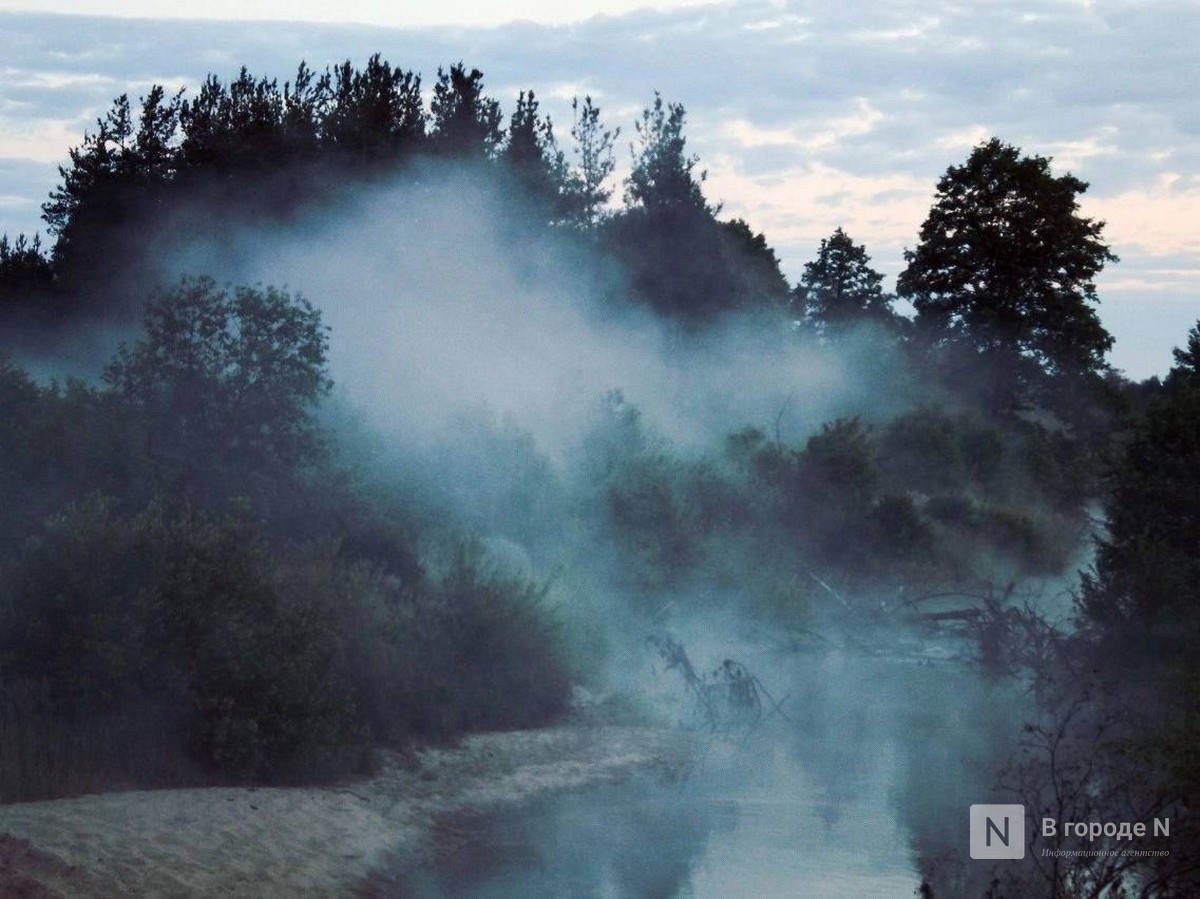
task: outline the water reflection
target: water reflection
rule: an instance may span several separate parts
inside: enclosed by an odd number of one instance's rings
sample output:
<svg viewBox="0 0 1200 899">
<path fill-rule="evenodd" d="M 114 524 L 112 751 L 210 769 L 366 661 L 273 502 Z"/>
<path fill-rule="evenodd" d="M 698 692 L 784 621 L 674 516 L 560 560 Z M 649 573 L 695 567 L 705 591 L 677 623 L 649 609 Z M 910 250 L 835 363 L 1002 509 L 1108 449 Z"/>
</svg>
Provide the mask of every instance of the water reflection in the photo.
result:
<svg viewBox="0 0 1200 899">
<path fill-rule="evenodd" d="M 787 721 L 778 716 L 751 732 L 705 738 L 695 770 L 674 783 L 645 779 L 547 798 L 523 808 L 448 823 L 442 862 L 404 877 L 391 896 L 482 899 L 518 897 L 840 897 L 913 897 L 920 883 L 921 858 L 943 853 L 965 840 L 966 809 L 973 802 L 988 801 L 995 756 L 1013 721 L 1011 697 L 996 697 L 971 673 L 959 667 L 917 665 L 900 660 L 851 658 L 832 654 L 789 661 L 785 682 L 791 686 Z"/>
<path fill-rule="evenodd" d="M 448 850 L 439 865 L 404 876 L 391 895 L 435 899 L 493 899 L 517 897 L 670 897 L 691 895 L 687 888 L 694 862 L 704 850 L 710 831 L 722 829 L 722 810 L 695 803 L 688 785 L 640 781 L 551 797 L 518 810 L 478 817 L 474 822 L 454 822 Z"/>
</svg>

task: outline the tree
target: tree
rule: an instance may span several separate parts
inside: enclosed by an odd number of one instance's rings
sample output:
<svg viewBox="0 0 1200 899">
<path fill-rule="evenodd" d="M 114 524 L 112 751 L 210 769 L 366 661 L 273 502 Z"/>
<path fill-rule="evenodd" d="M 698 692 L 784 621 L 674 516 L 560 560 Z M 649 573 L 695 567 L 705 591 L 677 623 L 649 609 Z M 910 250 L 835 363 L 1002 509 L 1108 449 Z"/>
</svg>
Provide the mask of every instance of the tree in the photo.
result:
<svg viewBox="0 0 1200 899">
<path fill-rule="evenodd" d="M 42 207 L 43 219 L 57 239 L 52 258 L 60 271 L 67 268 L 76 269 L 82 274 L 102 265 L 105 254 L 92 245 L 103 242 L 103 235 L 125 222 L 130 199 L 129 156 L 134 130 L 128 95 L 123 95 L 115 99 L 113 107 L 103 119 L 97 119 L 95 133 L 85 133 L 82 145 L 69 151 L 70 165 L 58 167 L 62 183 L 52 191 L 48 200 Z"/>
<path fill-rule="evenodd" d="M 894 321 L 890 298 L 882 290 L 883 275 L 871 268 L 864 246 L 854 244 L 849 235 L 839 226 L 830 237 L 821 241 L 817 258 L 806 264 L 799 284 L 793 294 L 793 304 L 805 320 L 825 332 L 869 322 L 882 324 Z"/>
<path fill-rule="evenodd" d="M 483 95 L 483 74 L 476 68 L 468 73 L 461 62 L 452 66 L 448 73 L 440 68 L 431 103 L 434 147 L 440 152 L 454 156 L 492 157 L 500 145 L 504 135 L 501 113 L 498 102 Z"/>
<path fill-rule="evenodd" d="M 678 103 L 665 104 L 657 91 L 652 105 L 644 110 L 636 126 L 638 141 L 632 148 L 633 168 L 626 181 L 625 208 L 605 224 L 604 235 L 609 246 L 626 266 L 636 295 L 662 313 L 694 328 L 727 313 L 784 306 L 788 289 L 774 253 L 760 234 L 755 234 L 744 221 L 720 222 L 715 218 L 720 208 L 707 203 L 700 188 L 705 175 L 696 173 L 697 157 L 687 154 L 683 128 L 686 110 Z"/>
<path fill-rule="evenodd" d="M 105 371 L 105 380 L 141 412 L 147 429 L 148 449 L 168 487 L 193 500 L 215 499 L 214 490 L 243 490 L 257 478 L 283 476 L 322 457 L 322 444 L 313 414 L 317 403 L 332 388 L 326 372 L 327 337 L 318 312 L 305 300 L 270 287 L 222 289 L 211 278 L 183 279 L 175 289 L 154 296 L 145 313 L 145 337 L 133 346 L 123 346 Z"/>
<path fill-rule="evenodd" d="M 918 327 L 937 345 L 959 344 L 998 363 L 1019 381 L 1019 391 L 1041 375 L 1099 371 L 1112 341 L 1092 307 L 1098 300 L 1093 279 L 1106 263 L 1116 259 L 1101 239 L 1103 223 L 1079 215 L 1078 197 L 1088 186 L 1070 174 L 1054 177 L 1047 157 L 1022 157 L 1019 149 L 994 138 L 974 149 L 964 166 L 952 166 L 938 183 L 936 201 L 921 229 L 919 246 L 905 253 L 907 266 L 898 281 L 898 293 L 916 307 Z"/>
<path fill-rule="evenodd" d="M 195 98 L 181 107 L 180 116 L 184 137 L 181 147 L 181 161 L 184 168 L 225 174 L 241 170 L 264 171 L 276 166 L 286 156 L 285 98 L 274 79 L 256 78 L 243 66 L 237 77 L 226 88 L 216 76 L 209 75 Z"/>
<path fill-rule="evenodd" d="M 1200 344 L 1200 323 L 1189 334 L 1188 349 L 1176 350 L 1177 365 L 1168 375 L 1167 386 L 1138 423 L 1114 473 L 1112 489 L 1107 508 L 1108 535 L 1098 541 L 1095 570 L 1084 577 L 1081 603 L 1091 619 L 1107 627 L 1132 624 L 1159 632 L 1158 644 L 1193 651 L 1200 628 L 1200 558 L 1195 550 L 1200 544 L 1200 386 L 1192 354 Z"/>
<path fill-rule="evenodd" d="M 712 214 L 716 211 L 708 206 L 701 191 L 701 184 L 705 179 L 705 173 L 693 174 L 699 158 L 687 155 L 683 127 L 686 116 L 684 106 L 676 103 L 664 104 L 661 96 L 656 90 L 653 104 L 644 110 L 640 119 L 635 125 L 638 141 L 636 146 L 631 145 L 633 168 L 628 178 L 625 199 L 628 206 L 640 206 L 652 211 L 669 208 L 696 208 Z"/>
<path fill-rule="evenodd" d="M 574 121 L 571 133 L 574 140 L 577 164 L 572 183 L 572 190 L 578 206 L 577 221 L 585 227 L 595 227 L 604 216 L 604 209 L 612 195 L 612 188 L 605 185 L 615 166 L 613 147 L 621 129 L 605 130 L 600 121 L 600 110 L 593 102 L 591 96 L 585 96 L 582 106 L 576 97 L 572 102 Z"/>
<path fill-rule="evenodd" d="M 394 68 L 375 53 L 362 71 L 354 70 L 348 61 L 335 69 L 332 76 L 332 105 L 323 121 L 324 137 L 338 149 L 355 155 L 363 162 L 391 161 L 407 148 L 414 146 L 424 137 L 426 122 L 420 91 L 420 77 L 414 73 Z"/>
<path fill-rule="evenodd" d="M 182 107 L 182 89 L 168 98 L 164 86 L 155 84 L 141 102 L 141 110 L 133 147 L 134 174 L 140 182 L 152 185 L 164 183 L 174 173 L 178 151 L 176 140 L 180 112 Z"/>
<path fill-rule="evenodd" d="M 145 232 L 131 233 L 142 217 L 162 198 L 162 189 L 174 175 L 177 157 L 175 137 L 182 102 L 179 93 L 169 98 L 162 87 L 156 84 L 141 101 L 140 115 L 134 116 L 127 94 L 116 98 L 106 116 L 96 122 L 96 131 L 85 135 L 82 145 L 70 150 L 70 165 L 59 167 L 61 181 L 42 208 L 44 221 L 56 239 L 52 257 L 59 286 L 67 289 L 96 284 L 135 268 L 144 253 Z"/>
<path fill-rule="evenodd" d="M 1185 387 L 1200 388 L 1200 321 L 1189 330 L 1186 346 L 1173 350 L 1175 366 L 1168 375 L 1167 387 L 1174 389 Z"/>
<path fill-rule="evenodd" d="M 566 165 L 564 155 L 557 145 L 551 121 L 539 115 L 539 104 L 533 91 L 521 91 L 508 128 L 508 138 L 499 156 L 526 200 L 540 207 L 556 219 L 566 188 Z"/>
<path fill-rule="evenodd" d="M 43 252 L 40 238 L 36 233 L 31 241 L 22 233 L 13 242 L 5 234 L 0 236 L 0 308 L 15 303 L 26 303 L 37 295 L 43 294 L 52 287 L 54 271 L 50 258 Z"/>
</svg>

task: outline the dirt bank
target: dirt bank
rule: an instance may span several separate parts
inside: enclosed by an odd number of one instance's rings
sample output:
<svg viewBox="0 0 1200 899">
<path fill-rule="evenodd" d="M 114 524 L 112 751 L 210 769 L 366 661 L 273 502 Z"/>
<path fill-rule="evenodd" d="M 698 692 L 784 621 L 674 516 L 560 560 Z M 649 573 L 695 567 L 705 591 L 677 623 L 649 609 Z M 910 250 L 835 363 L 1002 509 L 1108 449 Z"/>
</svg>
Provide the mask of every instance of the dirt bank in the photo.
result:
<svg viewBox="0 0 1200 899">
<path fill-rule="evenodd" d="M 574 724 L 538 730 L 477 735 L 450 749 L 426 749 L 410 759 L 386 754 L 379 774 L 367 781 L 329 788 L 223 788 L 115 793 L 52 801 L 0 806 L 0 895 L 9 897 L 176 896 L 314 897 L 354 895 L 383 864 L 391 869 L 428 860 L 436 849 L 432 837 L 440 820 L 465 810 L 483 810 L 520 802 L 546 792 L 623 779 L 640 770 L 674 770 L 686 765 L 690 751 L 686 739 L 674 732 L 642 727 L 589 726 Z"/>
</svg>

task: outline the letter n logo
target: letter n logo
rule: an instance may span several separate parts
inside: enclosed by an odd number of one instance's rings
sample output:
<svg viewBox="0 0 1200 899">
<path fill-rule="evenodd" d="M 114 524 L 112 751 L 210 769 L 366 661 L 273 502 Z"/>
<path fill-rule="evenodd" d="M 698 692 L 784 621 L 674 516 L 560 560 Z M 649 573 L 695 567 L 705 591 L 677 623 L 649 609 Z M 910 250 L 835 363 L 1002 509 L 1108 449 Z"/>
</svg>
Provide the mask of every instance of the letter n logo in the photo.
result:
<svg viewBox="0 0 1200 899">
<path fill-rule="evenodd" d="M 1025 855 L 1025 810 L 1022 804 L 1006 805 L 971 805 L 970 810 L 970 855 L 972 859 L 1022 859 Z"/>
</svg>

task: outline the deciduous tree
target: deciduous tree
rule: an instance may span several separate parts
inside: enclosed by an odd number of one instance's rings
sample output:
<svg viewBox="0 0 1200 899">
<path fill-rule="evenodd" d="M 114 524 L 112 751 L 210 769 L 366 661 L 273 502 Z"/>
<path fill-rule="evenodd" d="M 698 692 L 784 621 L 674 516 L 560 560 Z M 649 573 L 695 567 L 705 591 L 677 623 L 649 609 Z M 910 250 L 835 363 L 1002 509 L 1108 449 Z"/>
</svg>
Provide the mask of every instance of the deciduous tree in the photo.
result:
<svg viewBox="0 0 1200 899">
<path fill-rule="evenodd" d="M 1070 174 L 1054 176 L 1048 158 L 1022 155 L 1019 149 L 994 138 L 975 148 L 964 165 L 951 167 L 938 183 L 936 201 L 921 229 L 919 246 L 905 254 L 908 265 L 898 281 L 898 294 L 914 303 L 919 328 L 938 346 L 956 344 L 984 357 L 1007 373 L 1017 394 L 1025 394 L 1039 374 L 1048 376 L 1100 371 L 1113 340 L 1100 322 L 1094 306 L 1098 301 L 1094 278 L 1114 256 L 1101 238 L 1103 224 L 1080 214 L 1079 198 L 1088 185 Z"/>
</svg>

